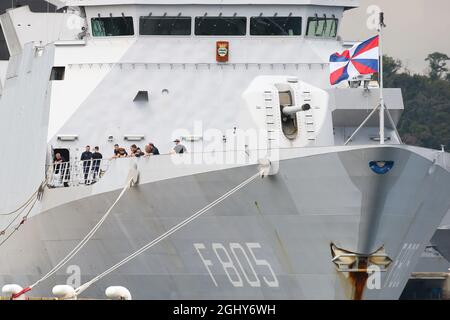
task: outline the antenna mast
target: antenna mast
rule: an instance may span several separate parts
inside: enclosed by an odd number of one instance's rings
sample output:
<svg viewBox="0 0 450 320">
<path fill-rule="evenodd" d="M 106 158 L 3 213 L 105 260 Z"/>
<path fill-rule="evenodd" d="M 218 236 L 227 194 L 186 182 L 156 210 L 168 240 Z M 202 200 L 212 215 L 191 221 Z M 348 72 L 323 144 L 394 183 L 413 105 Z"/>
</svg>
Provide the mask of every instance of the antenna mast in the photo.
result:
<svg viewBox="0 0 450 320">
<path fill-rule="evenodd" d="M 382 30 L 386 26 L 384 22 L 384 13 L 380 11 L 379 22 L 379 27 L 378 31 L 379 35 L 379 52 L 380 56 L 379 63 L 379 80 L 380 90 L 379 88 L 380 96 L 380 108 L 379 112 L 380 128 L 380 144 L 385 144 L 385 106 L 383 92 L 383 85 L 384 87 L 383 78 L 383 63 L 382 40 Z"/>
<path fill-rule="evenodd" d="M 382 31 L 386 26 L 384 22 L 384 14 L 382 11 L 379 16 L 379 26 L 378 30 L 379 48 L 379 85 L 380 99 L 379 103 L 366 118 L 362 123 L 352 134 L 346 141 L 343 145 L 348 145 L 365 124 L 369 121 L 378 109 L 379 113 L 379 132 L 380 144 L 384 145 L 386 140 L 385 137 L 385 114 L 386 114 L 391 125 L 395 133 L 400 144 L 403 144 L 401 137 L 396 127 L 396 125 L 388 109 L 387 109 L 384 101 L 383 90 L 384 85 L 383 80 L 383 64 L 382 41 Z"/>
</svg>

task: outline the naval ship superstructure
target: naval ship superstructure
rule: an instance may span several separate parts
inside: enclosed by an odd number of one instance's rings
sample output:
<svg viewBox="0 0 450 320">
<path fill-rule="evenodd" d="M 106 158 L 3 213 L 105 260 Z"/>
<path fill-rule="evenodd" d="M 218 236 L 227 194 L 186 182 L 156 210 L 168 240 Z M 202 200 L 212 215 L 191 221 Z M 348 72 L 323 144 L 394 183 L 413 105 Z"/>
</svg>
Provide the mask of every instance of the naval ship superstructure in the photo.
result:
<svg viewBox="0 0 450 320">
<path fill-rule="evenodd" d="M 384 89 L 384 99 L 393 121 L 386 118 L 385 139 L 381 139 L 378 117 L 367 120 L 356 135 L 349 139 L 379 101 L 379 83 L 365 79 L 330 87 L 328 65 L 330 54 L 342 51 L 345 45 L 338 36 L 344 12 L 358 6 L 356 0 L 251 0 L 247 1 L 221 0 L 52 0 L 59 8 L 56 12 L 34 13 L 26 6 L 8 10 L 0 19 L 11 58 L 0 66 L 6 67 L 1 89 L 0 112 L 1 127 L 0 224 L 4 231 L 0 239 L 0 283 L 27 286 L 40 279 L 84 238 L 110 207 L 111 214 L 88 242 L 63 268 L 28 292 L 28 296 L 48 296 L 55 285 L 66 283 L 76 287 L 91 279 L 222 196 L 255 174 L 259 176 L 210 210 L 119 269 L 89 287 L 82 295 L 101 298 L 109 285 L 125 285 L 136 299 L 398 299 L 417 261 L 450 206 L 450 154 L 402 144 L 394 128 L 404 108 L 400 89 Z M 159 148 L 161 155 L 111 159 L 115 143 L 129 150 L 133 143 L 142 148 L 151 141 Z M 86 145 L 98 146 L 103 156 L 99 172 L 90 169 L 79 159 Z M 171 154 L 174 139 L 180 139 L 189 152 Z M 56 152 L 64 156 L 64 166 L 53 164 Z"/>
</svg>

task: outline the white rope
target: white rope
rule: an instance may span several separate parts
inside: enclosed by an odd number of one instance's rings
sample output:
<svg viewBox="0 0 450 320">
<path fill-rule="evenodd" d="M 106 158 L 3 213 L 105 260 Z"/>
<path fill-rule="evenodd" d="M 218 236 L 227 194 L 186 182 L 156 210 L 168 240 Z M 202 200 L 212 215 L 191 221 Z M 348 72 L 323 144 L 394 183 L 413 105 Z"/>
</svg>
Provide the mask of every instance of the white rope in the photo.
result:
<svg viewBox="0 0 450 320">
<path fill-rule="evenodd" d="M 5 213 L 0 213 L 0 216 L 8 216 L 13 214 L 21 210 L 22 209 L 26 208 L 34 199 L 38 193 L 38 191 L 35 191 L 30 198 L 28 198 L 26 202 L 25 202 L 13 211 L 12 211 Z"/>
<path fill-rule="evenodd" d="M 21 205 L 16 209 L 13 211 L 6 213 L 0 213 L 0 216 L 8 216 L 13 214 L 19 211 L 24 211 L 21 209 L 24 209 L 36 198 L 47 183 L 47 179 L 45 179 L 39 186 L 35 192 Z"/>
<path fill-rule="evenodd" d="M 0 247 L 1 247 L 17 232 L 18 232 L 23 223 L 24 223 L 30 214 L 35 205 L 38 200 L 37 196 L 32 203 L 31 207 L 27 210 L 26 214 L 22 217 L 22 220 L 4 240 L 0 242 Z M 7 230 L 11 226 L 18 216 L 8 225 L 8 227 L 4 229 L 1 233 L 3 235 L 5 235 Z"/>
<path fill-rule="evenodd" d="M 31 203 L 31 207 L 28 210 L 26 214 L 21 219 L 27 219 L 35 205 L 38 200 L 41 200 L 44 189 L 47 184 L 47 179 L 45 179 L 38 188 L 28 200 L 18 208 L 12 212 L 0 214 L 0 216 L 6 216 L 11 215 L 16 212 L 19 212 L 15 216 L 0 232 L 0 236 L 4 236 L 13 224 L 22 214 L 29 206 Z M 15 233 L 16 233 L 24 221 L 22 221 L 19 226 L 15 227 L 13 231 L 0 243 L 0 247 Z"/>
<path fill-rule="evenodd" d="M 152 247 L 165 239 L 191 222 L 205 213 L 218 204 L 222 202 L 235 193 L 247 185 L 261 175 L 264 171 L 260 171 L 223 195 L 203 208 L 195 213 L 152 241 L 110 268 L 79 287 L 75 291 L 77 296 L 87 289 L 93 284 L 107 275 L 112 272 L 119 268 Z"/>
<path fill-rule="evenodd" d="M 68 254 L 53 268 L 44 276 L 29 287 L 31 289 L 47 279 L 53 275 L 81 250 L 85 245 L 92 237 L 95 233 L 101 226 L 106 219 L 112 211 L 115 206 L 120 200 L 131 185 L 133 178 L 130 179 L 117 198 L 108 210 L 93 228 L 89 232 L 78 244 L 72 251 Z"/>
</svg>

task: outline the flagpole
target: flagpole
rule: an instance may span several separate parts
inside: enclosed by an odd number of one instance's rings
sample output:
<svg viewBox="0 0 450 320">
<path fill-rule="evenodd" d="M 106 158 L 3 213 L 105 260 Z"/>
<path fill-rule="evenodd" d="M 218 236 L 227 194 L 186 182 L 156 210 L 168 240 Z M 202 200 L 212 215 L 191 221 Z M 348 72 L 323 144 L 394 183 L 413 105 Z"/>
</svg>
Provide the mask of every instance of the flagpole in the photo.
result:
<svg viewBox="0 0 450 320">
<path fill-rule="evenodd" d="M 380 129 L 380 144 L 383 145 L 385 144 L 385 108 L 383 90 L 384 86 L 383 79 L 383 63 L 382 40 L 382 30 L 385 26 L 384 21 L 384 13 L 381 11 L 379 19 L 379 27 L 378 31 L 379 35 L 379 52 L 380 56 L 379 63 L 379 82 L 380 102 L 379 119 L 380 125 L 379 123 Z"/>
</svg>

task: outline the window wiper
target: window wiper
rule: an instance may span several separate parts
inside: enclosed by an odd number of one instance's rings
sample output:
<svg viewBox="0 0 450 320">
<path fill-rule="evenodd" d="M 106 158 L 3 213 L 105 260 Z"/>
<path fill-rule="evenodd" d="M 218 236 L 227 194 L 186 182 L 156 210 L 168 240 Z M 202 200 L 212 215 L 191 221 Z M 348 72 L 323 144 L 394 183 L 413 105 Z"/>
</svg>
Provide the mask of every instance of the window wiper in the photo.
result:
<svg viewBox="0 0 450 320">
<path fill-rule="evenodd" d="M 335 37 L 337 34 L 337 20 L 335 17 L 333 20 L 333 24 L 332 28 L 334 28 L 330 30 L 330 36 Z M 331 32 L 333 32 L 332 34 L 331 36 Z"/>
<path fill-rule="evenodd" d="M 122 16 L 122 19 L 124 27 L 125 27 L 124 30 L 119 30 L 121 29 L 119 25 L 116 25 L 116 26 L 118 33 L 121 33 L 121 31 L 125 32 L 127 35 L 130 34 L 131 34 L 131 25 L 127 19 L 125 18 L 127 17 Z"/>
<path fill-rule="evenodd" d="M 283 35 L 288 35 L 288 34 L 285 29 L 276 22 L 275 21 L 274 19 L 269 17 L 265 17 L 268 21 L 272 23 L 272 25 L 273 25 L 280 30 Z"/>
<path fill-rule="evenodd" d="M 315 14 L 315 18 L 314 16 L 313 21 L 315 21 L 316 22 L 314 30 L 314 36 L 317 36 L 317 31 L 319 24 L 319 19 L 317 14 Z"/>
<path fill-rule="evenodd" d="M 324 13 L 323 21 L 324 19 L 324 23 L 322 31 L 322 36 L 327 36 L 327 24 L 328 20 L 325 14 Z"/>
</svg>

